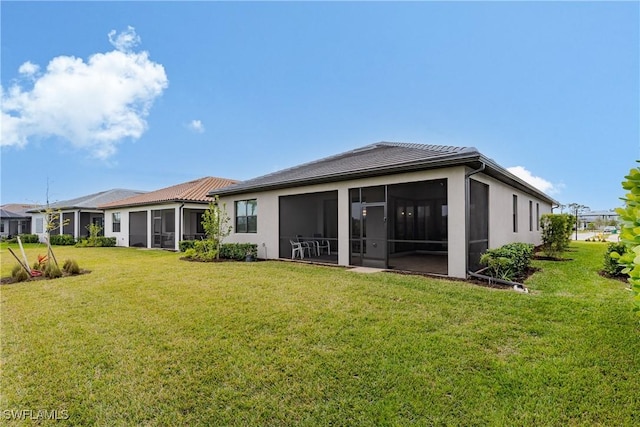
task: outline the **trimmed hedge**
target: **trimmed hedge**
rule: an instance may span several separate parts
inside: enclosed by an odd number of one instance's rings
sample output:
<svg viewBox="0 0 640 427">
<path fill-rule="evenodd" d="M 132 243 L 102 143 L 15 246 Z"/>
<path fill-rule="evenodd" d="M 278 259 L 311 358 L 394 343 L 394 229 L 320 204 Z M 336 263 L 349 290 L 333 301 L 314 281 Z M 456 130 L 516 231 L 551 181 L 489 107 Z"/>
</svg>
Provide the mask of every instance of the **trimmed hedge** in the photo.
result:
<svg viewBox="0 0 640 427">
<path fill-rule="evenodd" d="M 21 234 L 20 236 L 22 244 L 23 243 L 39 243 L 39 239 L 38 235 L 34 234 Z"/>
<path fill-rule="evenodd" d="M 216 259 L 216 248 L 212 247 L 210 241 L 206 240 L 196 240 L 194 241 L 180 241 L 179 246 L 181 251 L 185 252 L 185 257 L 206 261 L 210 261 Z M 220 259 L 227 259 L 239 261 L 245 261 L 249 254 L 253 259 L 257 259 L 257 245 L 246 243 L 228 243 L 221 245 L 219 256 Z"/>
<path fill-rule="evenodd" d="M 65 234 L 59 235 L 55 234 L 57 235 L 50 235 L 50 241 L 51 245 L 57 245 L 62 246 L 71 245 L 75 245 L 76 242 L 72 235 Z"/>
<path fill-rule="evenodd" d="M 244 261 L 249 254 L 255 259 L 257 258 L 257 244 L 239 243 L 230 243 L 228 244 L 222 244 L 220 251 L 220 258 L 227 259 L 231 259 L 239 261 Z"/>
<path fill-rule="evenodd" d="M 516 243 L 505 244 L 504 246 L 486 251 L 480 258 L 480 263 L 488 267 L 485 273 L 489 276 L 505 280 L 512 281 L 525 276 L 532 260 L 534 245 L 525 243 Z"/>
<path fill-rule="evenodd" d="M 98 236 L 94 238 L 85 238 L 81 239 L 76 243 L 76 247 L 116 247 L 116 237 L 110 237 Z"/>
</svg>

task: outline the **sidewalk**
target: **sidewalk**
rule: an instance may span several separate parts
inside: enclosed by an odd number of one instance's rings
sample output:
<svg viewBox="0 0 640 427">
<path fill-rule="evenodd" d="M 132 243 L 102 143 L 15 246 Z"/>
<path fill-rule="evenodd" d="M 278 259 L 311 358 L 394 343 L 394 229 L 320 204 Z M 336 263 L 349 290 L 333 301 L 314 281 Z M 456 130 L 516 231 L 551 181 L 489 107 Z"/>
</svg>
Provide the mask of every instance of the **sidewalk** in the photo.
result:
<svg viewBox="0 0 640 427">
<path fill-rule="evenodd" d="M 600 234 L 604 235 L 607 241 L 612 242 L 619 242 L 619 234 L 615 234 L 599 232 L 595 231 L 596 232 L 590 231 L 579 231 L 577 234 L 577 240 L 576 238 L 576 234 L 574 231 L 572 234 L 572 240 L 584 241 L 588 238 L 592 238 L 597 235 Z"/>
</svg>

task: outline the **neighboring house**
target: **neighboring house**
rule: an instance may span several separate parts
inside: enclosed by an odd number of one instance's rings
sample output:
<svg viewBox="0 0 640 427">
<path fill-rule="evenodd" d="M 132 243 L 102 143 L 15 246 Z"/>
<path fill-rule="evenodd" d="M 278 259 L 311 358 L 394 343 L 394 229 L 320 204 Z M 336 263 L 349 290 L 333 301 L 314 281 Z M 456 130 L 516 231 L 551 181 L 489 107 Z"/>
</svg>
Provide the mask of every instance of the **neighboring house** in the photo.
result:
<svg viewBox="0 0 640 427">
<path fill-rule="evenodd" d="M 541 243 L 539 216 L 551 212 L 556 201 L 506 170 L 473 148 L 415 144 L 380 142 L 340 154 L 242 182 L 232 186 L 210 192 L 210 196 L 219 195 L 234 223 L 233 232 L 225 241 L 257 244 L 259 257 L 271 259 L 299 257 L 301 251 L 306 260 L 349 266 L 366 266 L 422 272 L 454 277 L 466 278 L 468 271 L 478 271 L 480 255 L 486 250 L 512 242 Z M 298 241 L 308 243 L 308 247 L 299 248 Z"/>
<path fill-rule="evenodd" d="M 175 250 L 179 250 L 179 241 L 203 238 L 202 217 L 212 199 L 207 197 L 208 193 L 216 189 L 238 183 L 234 180 L 211 177 L 203 178 L 102 205 L 100 208 L 105 210 L 105 237 L 116 237 L 117 246 L 153 248 L 161 248 Z"/>
<path fill-rule="evenodd" d="M 31 214 L 27 213 L 28 210 L 34 207 L 34 205 L 14 204 L 7 204 L 0 206 L 0 236 L 4 238 L 10 238 L 19 234 L 26 234 L 31 232 Z"/>
<path fill-rule="evenodd" d="M 88 237 L 89 233 L 88 228 L 89 224 L 96 224 L 104 228 L 104 214 L 102 209 L 98 208 L 99 205 L 123 199 L 135 195 L 145 194 L 140 191 L 121 189 L 112 189 L 68 200 L 52 203 L 47 206 L 39 206 L 28 211 L 32 216 L 32 233 L 39 235 L 40 241 L 44 241 L 46 224 L 45 217 L 48 209 L 58 214 L 57 224 L 63 224 L 50 232 L 53 234 L 65 234 L 73 236 L 76 239 L 83 237 Z"/>
<path fill-rule="evenodd" d="M 605 226 L 609 226 L 616 225 L 619 219 L 619 215 L 614 211 L 587 211 L 579 214 L 578 217 L 579 228 L 584 229 L 589 228 L 589 224 L 593 224 L 597 228 L 601 228 Z"/>
</svg>

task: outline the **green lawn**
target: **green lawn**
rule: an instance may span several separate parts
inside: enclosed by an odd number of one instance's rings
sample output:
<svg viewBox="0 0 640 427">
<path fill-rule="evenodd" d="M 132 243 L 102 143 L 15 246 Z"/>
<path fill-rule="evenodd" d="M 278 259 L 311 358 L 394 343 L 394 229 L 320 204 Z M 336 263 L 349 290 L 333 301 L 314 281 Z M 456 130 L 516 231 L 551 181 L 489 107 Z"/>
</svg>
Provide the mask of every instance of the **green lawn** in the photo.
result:
<svg viewBox="0 0 640 427">
<path fill-rule="evenodd" d="M 59 261 L 72 257 L 92 273 L 77 277 L 0 286 L 2 323 L 0 421 L 12 423 L 9 411 L 30 410 L 33 418 L 42 410 L 62 413 L 59 425 L 371 425 L 555 425 L 638 425 L 640 421 L 640 328 L 626 284 L 597 275 L 606 244 L 573 243 L 570 262 L 535 261 L 540 270 L 526 282 L 531 294 L 486 288 L 461 282 L 385 273 L 362 275 L 344 269 L 278 262 L 202 264 L 180 261 L 177 253 L 119 248 L 54 248 Z M 2 277 L 7 276 L 15 262 L 3 245 L 0 252 Z M 46 252 L 43 246 L 28 245 L 29 260 Z"/>
</svg>

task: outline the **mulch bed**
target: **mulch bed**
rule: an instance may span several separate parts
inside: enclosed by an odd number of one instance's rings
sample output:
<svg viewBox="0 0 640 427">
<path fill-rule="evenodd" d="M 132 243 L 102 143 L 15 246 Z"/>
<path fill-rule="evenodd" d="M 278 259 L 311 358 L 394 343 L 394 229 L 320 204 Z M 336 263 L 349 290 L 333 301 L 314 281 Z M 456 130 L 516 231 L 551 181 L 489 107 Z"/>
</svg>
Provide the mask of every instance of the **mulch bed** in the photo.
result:
<svg viewBox="0 0 640 427">
<path fill-rule="evenodd" d="M 571 261 L 574 259 L 570 258 L 562 258 L 552 257 L 540 255 L 535 255 L 531 258 L 534 260 L 554 261 L 562 262 L 567 261 Z"/>
<path fill-rule="evenodd" d="M 628 280 L 628 276 L 626 275 L 611 275 L 606 273 L 602 271 L 599 271 L 598 274 L 603 277 L 610 279 L 616 280 L 625 283 L 629 283 Z"/>
<path fill-rule="evenodd" d="M 43 276 L 38 276 L 32 277 L 22 282 L 14 280 L 14 277 L 5 277 L 0 279 L 0 285 L 7 285 L 17 283 L 27 283 L 36 281 L 49 280 L 54 280 L 67 277 L 76 276 L 92 273 L 88 270 L 81 269 L 79 273 L 74 275 L 63 272 L 61 277 L 53 279 Z"/>
</svg>

